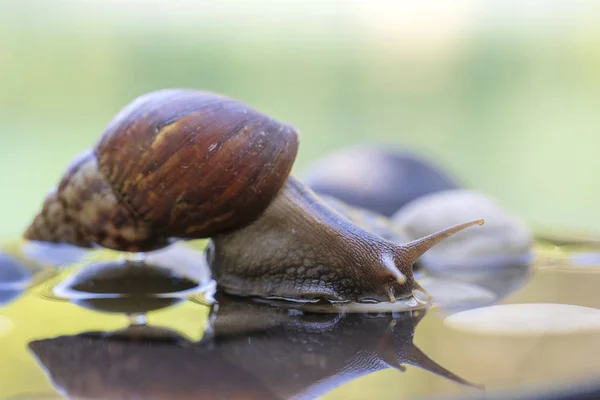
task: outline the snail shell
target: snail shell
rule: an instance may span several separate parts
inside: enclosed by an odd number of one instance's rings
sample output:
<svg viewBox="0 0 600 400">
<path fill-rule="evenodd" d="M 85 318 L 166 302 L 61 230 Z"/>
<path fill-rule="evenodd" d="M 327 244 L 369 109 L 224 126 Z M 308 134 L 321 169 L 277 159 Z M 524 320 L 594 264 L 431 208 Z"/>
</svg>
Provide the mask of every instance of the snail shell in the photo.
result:
<svg viewBox="0 0 600 400">
<path fill-rule="evenodd" d="M 191 90 L 164 90 L 143 95 L 124 108 L 111 122 L 93 150 L 84 152 L 69 168 L 56 191 L 51 192 L 41 211 L 25 234 L 27 239 L 69 243 L 82 247 L 100 246 L 124 251 L 148 251 L 166 246 L 171 238 L 204 238 L 239 227 L 255 219 L 268 205 L 284 183 L 292 167 L 298 147 L 297 133 L 292 127 L 279 123 L 239 102 L 222 96 Z"/>
</svg>

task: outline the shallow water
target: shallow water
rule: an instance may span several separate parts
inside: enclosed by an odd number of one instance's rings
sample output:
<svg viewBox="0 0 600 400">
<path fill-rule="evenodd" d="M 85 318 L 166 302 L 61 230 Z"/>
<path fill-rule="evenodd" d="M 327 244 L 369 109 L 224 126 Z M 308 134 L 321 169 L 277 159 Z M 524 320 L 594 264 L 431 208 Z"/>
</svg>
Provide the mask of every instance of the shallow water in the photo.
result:
<svg viewBox="0 0 600 400">
<path fill-rule="evenodd" d="M 163 253 L 127 263 L 117 253 L 105 252 L 85 253 L 5 246 L 0 261 L 0 336 L 0 398 L 14 399 L 45 398 L 207 398 L 283 399 L 292 398 L 357 399 L 403 399 L 445 395 L 474 394 L 539 385 L 546 386 L 568 384 L 581 379 L 596 379 L 600 373 L 600 326 L 587 313 L 582 316 L 588 323 L 584 330 L 575 319 L 581 315 L 569 308 L 546 308 L 543 315 L 528 308 L 505 313 L 497 318 L 508 318 L 501 329 L 489 329 L 490 323 L 468 312 L 473 309 L 484 316 L 491 305 L 531 303 L 566 304 L 600 309 L 600 254 L 593 246 L 570 248 L 539 243 L 531 268 L 522 267 L 449 273 L 442 277 L 422 277 L 421 282 L 437 301 L 432 308 L 419 303 L 394 305 L 396 312 L 389 309 L 339 306 L 334 308 L 321 304 L 303 305 L 246 299 L 215 292 L 197 250 L 180 246 Z M 534 329 L 538 321 L 545 322 L 544 329 Z"/>
</svg>

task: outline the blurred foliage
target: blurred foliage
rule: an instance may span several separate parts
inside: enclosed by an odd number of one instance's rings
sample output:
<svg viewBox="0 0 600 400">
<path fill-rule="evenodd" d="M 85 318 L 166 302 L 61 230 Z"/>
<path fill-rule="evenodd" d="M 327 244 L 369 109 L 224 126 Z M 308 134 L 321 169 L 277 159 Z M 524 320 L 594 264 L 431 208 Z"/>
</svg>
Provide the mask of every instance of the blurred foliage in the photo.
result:
<svg viewBox="0 0 600 400">
<path fill-rule="evenodd" d="M 597 105 L 600 99 L 600 18 L 597 7 L 575 13 L 559 11 L 530 21 L 519 13 L 496 13 L 491 6 L 476 13 L 463 12 L 468 18 L 448 19 L 456 26 L 451 29 L 435 20 L 430 25 L 408 31 L 399 30 L 394 17 L 403 15 L 403 5 L 371 15 L 368 9 L 336 6 L 337 2 L 307 3 L 305 13 L 299 1 L 287 7 L 260 1 L 249 15 L 239 10 L 243 2 L 229 2 L 217 11 L 198 7 L 183 12 L 149 15 L 154 3 L 136 1 L 128 8 L 111 1 L 105 10 L 97 1 L 0 2 L 0 183 L 0 236 L 15 236 L 24 228 L 72 158 L 94 143 L 118 109 L 140 94 L 165 87 L 194 87 L 222 93 L 242 100 L 274 117 L 294 124 L 302 133 L 296 173 L 322 155 L 342 146 L 364 143 L 389 143 L 422 152 L 464 180 L 467 185 L 483 190 L 536 226 L 578 228 L 599 231 L 600 215 L 595 208 L 600 198 L 600 185 L 593 172 L 600 169 Z M 277 24 L 278 12 L 285 14 Z"/>
</svg>

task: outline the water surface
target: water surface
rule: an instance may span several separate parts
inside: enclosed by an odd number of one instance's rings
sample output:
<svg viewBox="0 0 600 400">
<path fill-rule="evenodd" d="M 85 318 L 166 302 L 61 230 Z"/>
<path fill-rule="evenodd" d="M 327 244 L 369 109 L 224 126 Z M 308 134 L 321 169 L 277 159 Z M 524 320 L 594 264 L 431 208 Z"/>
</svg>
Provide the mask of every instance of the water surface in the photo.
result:
<svg viewBox="0 0 600 400">
<path fill-rule="evenodd" d="M 118 254 L 110 252 L 53 254 L 50 250 L 24 252 L 21 246 L 5 246 L 0 260 L 2 285 L 0 292 L 0 398 L 142 398 L 146 399 L 207 398 L 283 399 L 292 398 L 359 399 L 403 399 L 445 395 L 474 394 L 539 385 L 544 386 L 567 384 L 576 380 L 596 378 L 600 372 L 600 359 L 594 356 L 600 348 L 600 329 L 560 331 L 551 329 L 576 313 L 544 316 L 557 321 L 540 331 L 521 329 L 488 331 L 445 323 L 446 317 L 474 309 L 481 313 L 491 305 L 533 303 L 562 304 L 599 308 L 600 258 L 593 247 L 573 251 L 566 247 L 538 244 L 532 266 L 513 266 L 498 270 L 448 274 L 443 277 L 422 277 L 422 283 L 437 298 L 435 306 L 385 312 L 378 308 L 364 313 L 348 307 L 329 308 L 325 305 L 293 305 L 271 301 L 257 301 L 215 292 L 197 250 L 180 246 L 142 261 L 124 262 Z M 315 313 L 317 306 L 329 311 Z"/>
</svg>

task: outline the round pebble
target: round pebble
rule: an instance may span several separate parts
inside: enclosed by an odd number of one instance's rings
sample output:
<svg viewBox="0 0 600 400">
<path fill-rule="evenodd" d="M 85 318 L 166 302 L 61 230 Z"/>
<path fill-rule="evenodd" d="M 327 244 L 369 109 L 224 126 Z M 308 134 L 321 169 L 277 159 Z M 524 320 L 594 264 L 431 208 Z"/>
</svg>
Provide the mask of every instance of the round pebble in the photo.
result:
<svg viewBox="0 0 600 400">
<path fill-rule="evenodd" d="M 530 229 L 519 219 L 505 210 L 490 197 L 473 190 L 460 189 L 434 193 L 415 200 L 404 207 L 394 215 L 393 220 L 402 230 L 410 235 L 411 241 L 457 224 L 477 219 L 483 218 L 485 222 L 483 226 L 471 227 L 455 234 L 439 243 L 424 254 L 421 258 L 422 265 L 427 268 L 441 272 L 445 269 L 476 268 L 495 268 L 528 264 L 532 257 L 531 247 L 533 239 Z"/>
<path fill-rule="evenodd" d="M 448 279 L 432 277 L 427 277 L 418 281 L 421 285 L 433 298 L 434 304 L 442 308 L 465 308 L 490 304 L 496 300 L 497 296 L 492 291 L 477 285 Z"/>
<path fill-rule="evenodd" d="M 405 150 L 381 146 L 354 146 L 336 151 L 312 165 L 300 178 L 319 195 L 328 195 L 341 200 L 350 205 L 370 210 L 389 217 L 406 203 L 423 195 L 460 186 L 456 180 L 448 175 L 439 167 L 421 156 Z"/>
<path fill-rule="evenodd" d="M 497 305 L 459 312 L 451 315 L 445 319 L 444 324 L 448 327 L 455 330 L 473 334 L 490 335 L 531 336 L 557 334 L 569 334 L 594 331 L 600 331 L 600 309 L 564 304 L 538 303 L 520 304 Z"/>
</svg>

